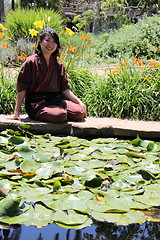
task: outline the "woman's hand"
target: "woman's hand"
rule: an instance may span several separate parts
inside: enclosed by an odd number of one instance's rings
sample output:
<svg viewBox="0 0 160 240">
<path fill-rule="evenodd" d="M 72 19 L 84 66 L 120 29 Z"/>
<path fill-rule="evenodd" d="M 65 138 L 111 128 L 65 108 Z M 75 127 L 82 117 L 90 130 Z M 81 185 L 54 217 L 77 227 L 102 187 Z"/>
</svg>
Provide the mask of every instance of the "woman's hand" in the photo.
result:
<svg viewBox="0 0 160 240">
<path fill-rule="evenodd" d="M 19 112 L 17 112 L 15 111 L 13 115 L 10 115 L 12 116 L 7 118 L 7 119 L 16 120 L 21 120 L 20 117 L 20 116 Z"/>
<path fill-rule="evenodd" d="M 20 120 L 20 109 L 26 93 L 26 90 L 25 90 L 18 92 L 18 93 L 16 101 L 15 108 L 13 116 L 8 119 L 16 120 Z"/>
<path fill-rule="evenodd" d="M 82 108 L 84 113 L 86 114 L 86 110 L 87 112 L 85 104 L 69 89 L 67 89 L 62 92 L 63 96 L 64 96 L 69 100 L 77 104 L 79 104 Z"/>
<path fill-rule="evenodd" d="M 86 112 L 86 105 L 80 100 L 79 104 L 82 106 L 84 112 Z"/>
<path fill-rule="evenodd" d="M 70 89 L 67 89 L 63 91 L 62 94 L 64 96 L 69 100 L 73 102 L 81 105 L 82 107 L 82 105 L 85 106 L 82 102 Z"/>
</svg>

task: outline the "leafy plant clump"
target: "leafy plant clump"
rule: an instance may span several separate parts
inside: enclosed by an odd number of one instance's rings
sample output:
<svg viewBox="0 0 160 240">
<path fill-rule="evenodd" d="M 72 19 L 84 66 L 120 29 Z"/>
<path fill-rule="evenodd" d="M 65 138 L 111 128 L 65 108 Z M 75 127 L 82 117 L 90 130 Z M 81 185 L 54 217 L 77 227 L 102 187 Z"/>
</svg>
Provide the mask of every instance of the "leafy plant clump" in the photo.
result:
<svg viewBox="0 0 160 240">
<path fill-rule="evenodd" d="M 26 39 L 35 40 L 34 36 L 29 35 L 29 29 L 33 29 L 35 26 L 32 24 L 36 21 L 42 21 L 44 27 L 47 27 L 48 25 L 53 28 L 58 32 L 62 31 L 62 26 L 63 18 L 61 14 L 52 10 L 40 9 L 17 9 L 14 11 L 10 11 L 6 13 L 5 20 L 5 26 L 7 30 L 6 33 L 10 41 L 14 42 L 20 39 Z"/>
<path fill-rule="evenodd" d="M 102 42 L 98 45 L 97 52 L 101 56 L 105 58 L 111 57 L 114 58 L 123 58 L 124 56 L 129 57 L 131 57 L 133 53 L 136 56 L 141 57 L 145 57 L 149 59 L 154 58 L 154 59 L 159 58 L 160 54 L 160 45 L 159 47 L 160 35 L 159 27 L 160 23 L 160 18 L 159 14 L 149 18 L 145 18 L 141 20 L 136 24 L 127 26 L 127 25 L 123 27 L 108 34 L 108 33 L 101 36 L 100 35 L 101 41 Z"/>
<path fill-rule="evenodd" d="M 159 68 L 160 66 L 158 62 L 152 61 L 148 62 L 147 64 L 143 64 L 142 59 L 135 59 L 136 63 L 132 63 L 124 62 L 119 65 L 110 71 L 105 73 L 108 75 L 106 78 L 97 76 L 97 78 L 85 92 L 84 100 L 86 103 L 88 109 L 88 113 L 90 116 L 103 117 L 110 117 L 145 120 L 159 120 L 160 99 L 159 90 L 159 79 L 160 75 Z"/>
<path fill-rule="evenodd" d="M 101 77 L 92 73 L 90 70 L 78 68 L 72 70 L 68 68 L 68 74 L 70 81 L 69 83 L 73 92 L 87 105 L 87 116 L 106 117 L 111 117 L 144 120 L 151 120 L 155 121 L 159 120 L 160 99 L 159 90 L 160 86 L 159 77 L 160 79 L 159 63 L 155 61 L 150 61 L 145 64 L 143 64 L 141 59 L 136 59 L 136 64 L 125 62 L 110 71 L 106 72 L 106 77 Z M 11 77 L 7 76 L 2 72 L 0 75 L 0 113 L 5 114 L 10 114 L 13 112 L 16 96 L 16 80 Z M 24 107 L 23 105 L 21 113 L 25 113 Z"/>
<path fill-rule="evenodd" d="M 11 224 L 17 224 L 34 225 L 40 227 L 45 226 L 53 222 L 62 227 L 79 229 L 92 225 L 92 219 L 103 222 L 107 221 L 121 225 L 127 225 L 133 223 L 143 223 L 147 220 L 156 221 L 160 220 L 148 217 L 144 211 L 148 209 L 160 207 L 160 194 L 159 189 L 160 185 L 159 162 L 160 143 L 146 140 L 142 140 L 138 138 L 131 141 L 118 140 L 113 138 L 104 138 L 94 139 L 90 141 L 74 137 L 34 136 L 26 130 L 28 126 L 21 125 L 19 131 L 7 130 L 0 133 L 0 166 L 1 170 L 0 175 L 0 222 Z"/>
</svg>

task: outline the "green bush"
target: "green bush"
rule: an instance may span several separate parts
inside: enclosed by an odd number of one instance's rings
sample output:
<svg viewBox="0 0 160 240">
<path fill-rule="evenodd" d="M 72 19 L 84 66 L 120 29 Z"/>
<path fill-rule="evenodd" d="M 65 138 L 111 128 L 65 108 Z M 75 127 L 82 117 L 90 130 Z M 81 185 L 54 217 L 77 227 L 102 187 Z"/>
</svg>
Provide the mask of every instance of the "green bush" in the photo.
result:
<svg viewBox="0 0 160 240">
<path fill-rule="evenodd" d="M 35 29 L 35 27 L 33 23 L 36 21 L 43 21 L 43 23 L 44 27 L 48 26 L 48 25 L 53 28 L 57 31 L 59 32 L 62 30 L 62 26 L 63 18 L 61 14 L 52 10 L 40 9 L 17 9 L 14 11 L 10 11 L 6 13 L 5 20 L 5 26 L 7 29 L 7 34 L 10 40 L 13 42 L 17 41 L 19 39 L 26 39 L 35 40 L 35 38 L 32 38 L 29 34 L 29 29 Z"/>
<path fill-rule="evenodd" d="M 110 57 L 121 58 L 125 57 L 123 56 L 130 57 L 131 57 L 133 53 L 135 56 L 141 57 L 152 58 L 156 58 L 160 56 L 160 44 L 159 46 L 160 38 L 160 33 L 159 29 L 160 23 L 160 18 L 159 14 L 149 18 L 145 18 L 139 21 L 137 24 L 133 25 L 126 26 L 120 29 L 100 36 L 102 42 L 97 46 L 97 53 L 101 56 L 106 58 Z"/>
<path fill-rule="evenodd" d="M 9 66 L 13 67 L 14 66 L 18 66 L 22 64 L 26 57 L 27 57 L 32 54 L 33 54 L 34 50 L 34 46 L 33 43 L 28 40 L 23 39 L 19 39 L 16 43 L 17 44 L 12 45 L 12 43 L 9 47 L 5 48 L 1 48 L 0 46 L 0 61 L 3 66 Z"/>
<path fill-rule="evenodd" d="M 106 79 L 99 78 L 93 83 L 91 87 L 85 90 L 85 96 L 84 100 L 87 105 L 88 111 L 88 115 L 92 116 L 101 117 L 110 117 L 123 118 L 145 120 L 159 120 L 160 104 L 160 93 L 159 95 L 160 83 L 159 81 L 160 77 L 160 73 L 158 68 L 147 68 L 143 70 L 131 67 L 124 67 L 117 73 L 110 73 Z"/>
<path fill-rule="evenodd" d="M 147 64 L 141 68 L 133 66 L 121 66 L 118 73 L 110 72 L 105 79 L 97 75 L 93 75 L 89 70 L 79 69 L 71 71 L 71 69 L 68 73 L 70 79 L 70 83 L 71 89 L 87 106 L 88 111 L 87 116 L 104 117 L 108 117 L 123 118 L 145 120 L 159 120 L 160 104 L 160 96 L 159 92 L 160 86 L 160 76 L 159 65 L 155 66 L 151 66 Z M 16 97 L 16 90 L 15 92 L 16 85 L 14 79 L 5 77 L 1 72 L 0 79 L 0 114 L 11 114 L 14 108 Z M 22 107 L 22 113 L 24 113 L 24 107 Z"/>
<path fill-rule="evenodd" d="M 94 81 L 95 83 L 95 76 L 88 70 L 80 69 L 76 69 L 78 70 L 70 70 L 68 73 L 68 74 L 70 81 L 70 86 L 73 92 L 79 97 L 83 100 L 86 96 L 86 92 L 92 85 Z"/>
<path fill-rule="evenodd" d="M 15 104 L 16 96 L 16 90 L 15 92 L 16 86 L 15 81 L 10 78 L 5 76 L 3 73 L 3 71 L 1 71 L 0 74 L 0 114 L 9 114 L 13 113 L 14 108 Z"/>
</svg>

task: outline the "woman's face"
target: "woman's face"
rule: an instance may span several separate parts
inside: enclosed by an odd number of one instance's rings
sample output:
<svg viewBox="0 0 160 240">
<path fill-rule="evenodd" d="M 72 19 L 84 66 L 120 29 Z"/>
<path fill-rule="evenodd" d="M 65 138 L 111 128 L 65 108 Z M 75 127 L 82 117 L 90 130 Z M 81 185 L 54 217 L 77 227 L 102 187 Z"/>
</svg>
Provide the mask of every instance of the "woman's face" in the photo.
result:
<svg viewBox="0 0 160 240">
<path fill-rule="evenodd" d="M 43 39 L 41 40 L 40 40 L 39 44 L 40 44 L 43 55 L 46 56 L 48 55 L 49 57 L 57 48 L 57 44 L 54 39 L 52 35 L 48 33 L 47 33 Z"/>
</svg>

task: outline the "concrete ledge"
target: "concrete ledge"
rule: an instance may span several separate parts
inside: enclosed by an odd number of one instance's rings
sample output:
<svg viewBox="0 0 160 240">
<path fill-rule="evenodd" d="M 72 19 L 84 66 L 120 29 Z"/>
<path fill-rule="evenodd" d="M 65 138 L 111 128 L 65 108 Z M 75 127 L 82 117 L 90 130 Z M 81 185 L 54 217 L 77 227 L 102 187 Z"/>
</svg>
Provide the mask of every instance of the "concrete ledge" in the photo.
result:
<svg viewBox="0 0 160 240">
<path fill-rule="evenodd" d="M 101 118 L 87 117 L 84 121 L 76 122 L 70 122 L 59 124 L 44 122 L 34 121 L 29 118 L 25 115 L 21 115 L 21 121 L 15 120 L 10 120 L 9 117 L 11 116 L 4 115 L 0 115 L 0 132 L 6 129 L 10 129 L 17 130 L 20 124 L 26 124 L 30 126 L 30 130 L 29 131 L 35 134 L 44 134 L 49 133 L 53 135 L 65 136 L 68 135 L 87 138 L 108 137 L 115 137 L 134 138 L 138 136 L 143 139 L 153 139 L 160 140 L 160 121 L 155 122 L 153 121 L 140 121 L 123 119 L 109 118 Z"/>
</svg>

